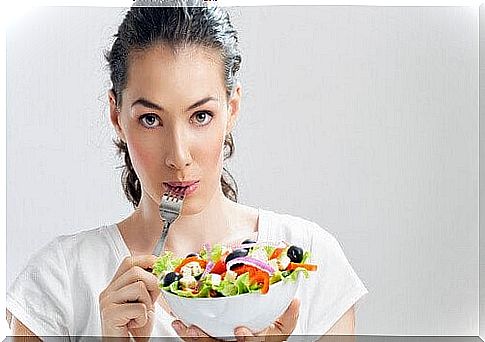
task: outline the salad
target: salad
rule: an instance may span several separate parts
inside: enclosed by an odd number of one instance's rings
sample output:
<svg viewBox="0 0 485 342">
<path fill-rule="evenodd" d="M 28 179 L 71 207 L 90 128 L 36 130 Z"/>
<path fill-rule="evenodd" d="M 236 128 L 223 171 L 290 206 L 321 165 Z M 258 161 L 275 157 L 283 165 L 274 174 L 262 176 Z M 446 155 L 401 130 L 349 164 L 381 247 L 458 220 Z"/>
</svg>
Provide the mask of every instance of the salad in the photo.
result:
<svg viewBox="0 0 485 342">
<path fill-rule="evenodd" d="M 253 292 L 259 292 L 265 295 L 269 290 L 271 285 L 279 282 L 296 281 L 299 273 L 303 273 L 305 278 L 309 278 L 309 271 L 316 271 L 317 266 L 306 262 L 310 259 L 310 252 L 299 247 L 282 242 L 276 245 L 260 243 L 247 239 L 237 246 L 231 248 L 218 243 L 212 247 L 206 243 L 198 253 L 192 253 L 183 258 L 176 258 L 171 251 L 167 251 L 157 259 L 153 266 L 152 273 L 158 277 L 160 288 L 179 296 L 188 297 L 208 298 L 233 296 Z"/>
</svg>

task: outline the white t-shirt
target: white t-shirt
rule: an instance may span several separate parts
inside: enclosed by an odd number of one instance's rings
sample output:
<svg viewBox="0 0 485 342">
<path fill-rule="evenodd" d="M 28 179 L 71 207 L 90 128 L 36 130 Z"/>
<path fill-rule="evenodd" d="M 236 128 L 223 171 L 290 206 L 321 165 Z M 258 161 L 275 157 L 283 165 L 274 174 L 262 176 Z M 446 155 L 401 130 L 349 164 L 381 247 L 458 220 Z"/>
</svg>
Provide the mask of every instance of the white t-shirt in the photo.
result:
<svg viewBox="0 0 485 342">
<path fill-rule="evenodd" d="M 131 254 L 115 224 L 57 237 L 30 258 L 28 264 L 17 277 L 7 292 L 6 303 L 8 310 L 37 336 L 76 336 L 76 340 L 84 340 L 88 336 L 101 336 L 101 325 L 98 298 L 101 291 L 108 285 L 123 259 Z M 299 318 L 293 335 L 312 335 L 319 336 L 325 334 L 352 305 L 356 304 L 368 291 L 347 260 L 339 243 L 329 232 L 315 223 L 296 217 L 259 209 L 258 241 L 286 241 L 312 252 L 311 262 L 318 265 L 318 270 L 312 274 L 298 290 L 296 295 L 301 301 Z M 156 321 L 152 336 L 178 337 L 171 324 L 174 318 L 157 303 L 155 307 Z"/>
</svg>

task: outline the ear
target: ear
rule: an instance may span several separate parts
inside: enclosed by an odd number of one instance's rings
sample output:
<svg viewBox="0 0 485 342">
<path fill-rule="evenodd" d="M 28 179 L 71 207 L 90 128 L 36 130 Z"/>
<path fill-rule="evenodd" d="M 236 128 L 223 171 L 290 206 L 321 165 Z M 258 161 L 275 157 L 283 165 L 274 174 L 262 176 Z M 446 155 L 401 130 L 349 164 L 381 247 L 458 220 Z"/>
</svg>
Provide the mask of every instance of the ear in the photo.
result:
<svg viewBox="0 0 485 342">
<path fill-rule="evenodd" d="M 126 142 L 122 126 L 121 125 L 120 112 L 116 105 L 116 98 L 114 92 L 111 90 L 109 90 L 108 95 L 110 110 L 110 118 L 113 125 L 115 129 L 117 136 L 124 142 Z"/>
<path fill-rule="evenodd" d="M 231 133 L 236 123 L 240 110 L 240 106 L 242 94 L 242 87 L 240 83 L 237 83 L 233 91 L 233 94 L 229 100 L 228 105 L 228 114 L 229 114 L 227 123 L 226 128 L 226 134 L 227 134 Z"/>
</svg>

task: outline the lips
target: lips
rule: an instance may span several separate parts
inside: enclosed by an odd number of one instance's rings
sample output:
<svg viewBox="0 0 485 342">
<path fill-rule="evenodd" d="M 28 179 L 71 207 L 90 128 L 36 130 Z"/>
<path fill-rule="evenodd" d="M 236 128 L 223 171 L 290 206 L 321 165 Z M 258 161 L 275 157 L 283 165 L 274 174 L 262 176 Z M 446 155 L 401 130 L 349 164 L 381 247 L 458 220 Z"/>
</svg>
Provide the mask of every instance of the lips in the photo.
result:
<svg viewBox="0 0 485 342">
<path fill-rule="evenodd" d="M 188 195 L 192 193 L 197 189 L 199 181 L 189 181 L 187 182 L 165 182 L 163 183 L 166 188 L 171 192 Z"/>
<path fill-rule="evenodd" d="M 187 187 L 198 182 L 199 181 L 188 181 L 184 182 L 165 182 L 165 184 L 167 184 L 173 187 Z"/>
</svg>

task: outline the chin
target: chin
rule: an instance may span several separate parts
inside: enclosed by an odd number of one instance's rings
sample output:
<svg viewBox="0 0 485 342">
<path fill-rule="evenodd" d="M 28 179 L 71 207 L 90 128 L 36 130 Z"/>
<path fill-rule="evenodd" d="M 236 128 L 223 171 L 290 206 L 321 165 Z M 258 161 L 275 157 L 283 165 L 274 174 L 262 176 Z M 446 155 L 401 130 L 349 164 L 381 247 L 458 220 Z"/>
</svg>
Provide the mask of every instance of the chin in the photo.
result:
<svg viewBox="0 0 485 342">
<path fill-rule="evenodd" d="M 212 200 L 215 200 L 214 196 L 217 196 L 217 192 L 215 190 L 211 196 L 207 196 L 207 193 L 197 192 L 192 195 L 187 196 L 184 201 L 182 209 L 182 215 L 195 215 L 203 212 L 206 208 L 210 206 Z"/>
<path fill-rule="evenodd" d="M 184 203 L 182 207 L 182 215 L 194 215 L 199 213 L 203 211 L 206 206 L 201 201 L 194 198 L 187 197 L 184 201 Z"/>
<path fill-rule="evenodd" d="M 198 214 L 203 211 L 205 207 L 203 205 L 191 202 L 192 201 L 184 201 L 183 208 L 182 206 L 182 211 L 181 215 L 183 215 L 185 216 Z"/>
</svg>

